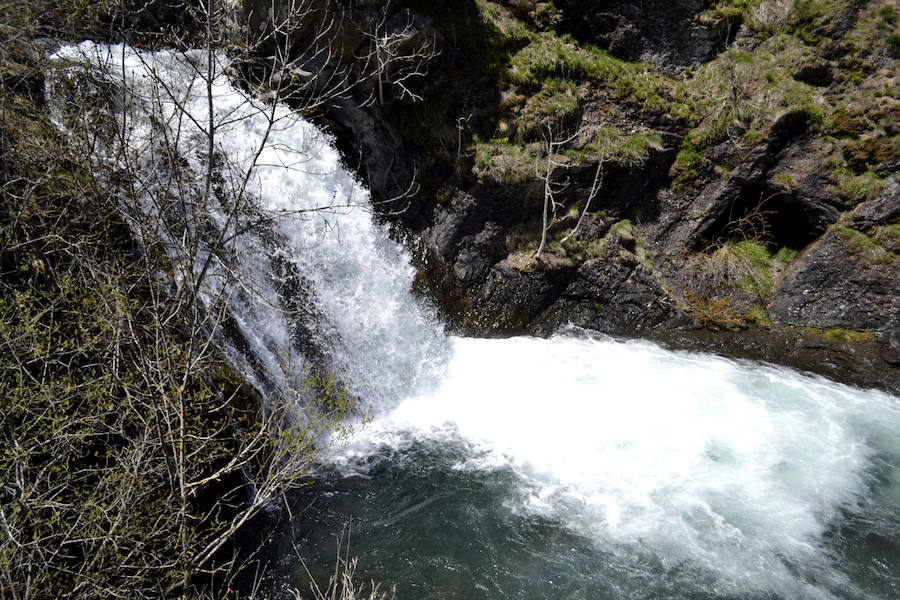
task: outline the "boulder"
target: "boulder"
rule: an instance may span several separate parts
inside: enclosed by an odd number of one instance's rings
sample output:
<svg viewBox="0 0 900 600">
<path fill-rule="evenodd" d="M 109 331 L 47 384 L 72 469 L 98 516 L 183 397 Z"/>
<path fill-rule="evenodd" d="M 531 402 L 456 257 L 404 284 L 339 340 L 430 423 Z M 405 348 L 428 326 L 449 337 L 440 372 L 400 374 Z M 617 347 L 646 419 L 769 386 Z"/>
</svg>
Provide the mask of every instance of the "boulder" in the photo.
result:
<svg viewBox="0 0 900 600">
<path fill-rule="evenodd" d="M 642 264 L 634 254 L 615 245 L 603 256 L 586 261 L 579 266 L 558 299 L 531 324 L 531 329 L 539 333 L 548 333 L 568 324 L 594 329 L 605 332 L 629 335 L 652 330 L 661 326 L 676 316 L 676 310 L 669 304 L 666 293 L 653 273 Z"/>
<path fill-rule="evenodd" d="M 853 218 L 854 226 L 863 229 L 879 225 L 884 225 L 900 219 L 900 184 L 896 175 L 887 180 L 879 195 L 875 198 L 859 205 L 853 212 Z"/>
<path fill-rule="evenodd" d="M 875 263 L 863 252 L 853 247 L 852 240 L 838 230 L 827 233 L 804 251 L 791 265 L 783 278 L 775 287 L 768 315 L 775 321 L 784 324 L 807 327 L 887 330 L 900 328 L 900 257 L 891 254 L 888 261 Z"/>
</svg>

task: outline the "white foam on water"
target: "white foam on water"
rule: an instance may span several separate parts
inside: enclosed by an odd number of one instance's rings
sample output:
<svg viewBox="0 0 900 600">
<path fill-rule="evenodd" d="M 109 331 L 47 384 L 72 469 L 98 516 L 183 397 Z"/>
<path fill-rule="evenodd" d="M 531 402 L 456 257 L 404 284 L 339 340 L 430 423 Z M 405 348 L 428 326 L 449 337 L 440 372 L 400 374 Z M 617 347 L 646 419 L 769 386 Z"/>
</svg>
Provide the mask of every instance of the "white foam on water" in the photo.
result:
<svg viewBox="0 0 900 600">
<path fill-rule="evenodd" d="M 867 472 L 875 454 L 888 455 L 894 466 L 893 477 L 900 479 L 900 402 L 884 393 L 862 391 L 770 366 L 736 362 L 707 355 L 669 352 L 653 344 L 564 335 L 550 339 L 518 338 L 499 340 L 453 338 L 454 355 L 441 388 L 434 394 L 412 397 L 365 429 L 334 461 L 349 473 L 359 468 L 359 459 L 387 446 L 401 449 L 420 439 L 464 440 L 474 447 L 470 459 L 457 465 L 464 469 L 512 469 L 517 473 L 526 499 L 515 509 L 552 518 L 585 535 L 607 550 L 650 552 L 669 567 L 685 564 L 715 578 L 718 591 L 775 593 L 787 598 L 829 598 L 829 589 L 850 585 L 830 564 L 822 537 L 840 510 L 851 510 L 868 497 Z M 808 584 L 811 569 L 825 586 Z"/>
</svg>

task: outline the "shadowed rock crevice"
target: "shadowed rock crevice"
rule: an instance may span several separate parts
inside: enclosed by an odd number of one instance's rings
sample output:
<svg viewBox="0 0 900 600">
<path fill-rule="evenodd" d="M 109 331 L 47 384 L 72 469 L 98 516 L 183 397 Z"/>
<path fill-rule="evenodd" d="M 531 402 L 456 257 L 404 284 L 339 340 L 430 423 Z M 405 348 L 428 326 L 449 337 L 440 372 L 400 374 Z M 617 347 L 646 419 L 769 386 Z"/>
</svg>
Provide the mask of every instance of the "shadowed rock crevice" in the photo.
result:
<svg viewBox="0 0 900 600">
<path fill-rule="evenodd" d="M 658 68 L 671 73 L 676 73 L 709 60 L 734 40 L 741 22 L 737 19 L 715 18 L 700 19 L 699 15 L 707 6 L 698 0 L 681 0 L 671 1 L 649 0 L 639 3 L 622 0 L 601 3 L 582 0 L 561 0 L 556 3 L 561 12 L 558 30 L 572 35 L 580 41 L 593 44 L 623 59 L 653 63 Z"/>
</svg>

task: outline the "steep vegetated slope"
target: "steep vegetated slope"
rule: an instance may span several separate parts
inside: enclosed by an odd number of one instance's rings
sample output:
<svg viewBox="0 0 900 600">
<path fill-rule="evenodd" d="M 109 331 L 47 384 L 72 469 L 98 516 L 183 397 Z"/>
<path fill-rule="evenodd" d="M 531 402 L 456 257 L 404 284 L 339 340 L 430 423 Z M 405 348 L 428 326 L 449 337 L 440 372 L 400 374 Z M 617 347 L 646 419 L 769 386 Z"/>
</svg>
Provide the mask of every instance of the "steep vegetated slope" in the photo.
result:
<svg viewBox="0 0 900 600">
<path fill-rule="evenodd" d="M 481 333 L 550 332 L 568 323 L 617 334 L 647 335 L 688 345 L 789 362 L 811 369 L 878 384 L 900 357 L 900 229 L 897 59 L 900 53 L 900 16 L 892 3 L 881 1 L 691 1 L 630 3 L 487 1 L 408 3 L 397 14 L 413 15 L 419 36 L 432 36 L 440 49 L 418 105 L 391 98 L 369 109 L 377 127 L 336 110 L 334 119 L 354 132 L 363 167 L 377 192 L 390 198 L 413 173 L 423 185 L 416 196 L 391 205 L 420 241 L 423 284 L 463 329 Z"/>
<path fill-rule="evenodd" d="M 140 25 L 141 12 L 118 13 L 119 2 L 0 2 L 0 596 L 13 598 L 180 597 L 221 597 L 241 576 L 259 539 L 257 530 L 247 535 L 248 545 L 234 543 L 248 523 L 286 489 L 302 483 L 322 429 L 299 422 L 290 408 L 276 400 L 265 407 L 215 347 L 217 321 L 206 319 L 195 294 L 174 283 L 176 264 L 157 232 L 162 223 L 135 210 L 127 191 L 136 189 L 138 173 L 100 160 L 100 148 L 121 134 L 106 108 L 115 104 L 115 85 L 89 69 L 71 77 L 64 117 L 82 126 L 63 130 L 52 120 L 45 84 L 50 52 L 63 40 L 130 38 L 182 50 L 185 37 L 178 23 Z M 338 424 L 347 407 L 343 390 L 330 379 L 309 371 L 301 382 L 316 399 L 333 401 L 321 423 Z"/>
</svg>

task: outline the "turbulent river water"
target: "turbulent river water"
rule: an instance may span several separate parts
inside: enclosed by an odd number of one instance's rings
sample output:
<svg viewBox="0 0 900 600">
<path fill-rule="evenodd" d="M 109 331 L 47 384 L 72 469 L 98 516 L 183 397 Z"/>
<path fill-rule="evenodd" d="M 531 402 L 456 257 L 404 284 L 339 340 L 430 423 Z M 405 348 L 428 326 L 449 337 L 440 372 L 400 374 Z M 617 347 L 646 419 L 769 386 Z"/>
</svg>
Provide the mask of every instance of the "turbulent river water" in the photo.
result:
<svg viewBox="0 0 900 600">
<path fill-rule="evenodd" d="M 298 548 L 320 548 L 319 563 L 332 559 L 334 532 L 353 519 L 352 547 L 367 575 L 397 584 L 401 598 L 897 598 L 900 586 L 900 407 L 895 397 L 852 389 L 768 365 L 735 362 L 708 355 L 671 352 L 649 343 L 612 340 L 571 332 L 548 339 L 487 340 L 454 338 L 447 372 L 437 388 L 408 398 L 360 431 L 352 443 L 334 454 L 335 470 L 310 493 L 320 497 L 294 532 Z"/>
<path fill-rule="evenodd" d="M 296 502 L 295 518 L 273 542 L 268 594 L 279 598 L 286 586 L 308 587 L 307 573 L 296 558 L 299 551 L 311 573 L 326 576 L 334 560 L 337 534 L 351 522 L 350 553 L 359 557 L 359 575 L 396 585 L 398 599 L 590 598 L 889 599 L 900 597 L 900 399 L 880 392 L 858 390 L 774 366 L 666 350 L 645 342 L 612 339 L 573 329 L 551 338 L 471 339 L 445 336 L 438 319 L 410 291 L 414 273 L 406 253 L 367 210 L 368 193 L 342 165 L 330 139 L 283 107 L 272 109 L 229 84 L 227 60 L 217 56 L 214 86 L 202 82 L 205 55 L 147 54 L 125 48 L 84 45 L 59 50 L 60 72 L 84 61 L 102 65 L 110 80 L 134 91 L 118 107 L 132 116 L 126 139 L 136 162 L 159 152 L 160 127 L 168 128 L 186 167 L 199 176 L 205 171 L 209 92 L 212 88 L 216 147 L 235 173 L 251 172 L 249 194 L 266 223 L 265 231 L 246 230 L 212 272 L 237 273 L 243 285 L 228 296 L 231 320 L 242 341 L 226 347 L 236 365 L 266 393 L 289 386 L 307 360 L 285 297 L 291 292 L 303 292 L 305 333 L 326 353 L 323 359 L 360 397 L 370 417 L 346 443 L 328 449 L 312 486 Z M 147 187 L 147 212 L 158 210 L 151 201 L 165 183 Z M 220 294 L 223 277 L 210 279 L 207 295 Z M 210 206 L 213 224 L 227 221 Z M 162 167 L 151 163 L 141 168 L 158 175 Z M 63 101 L 49 78 L 50 97 Z"/>
</svg>

